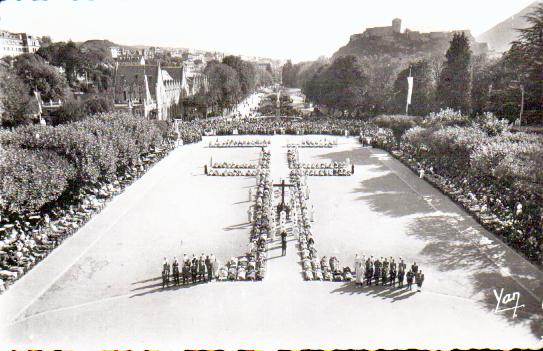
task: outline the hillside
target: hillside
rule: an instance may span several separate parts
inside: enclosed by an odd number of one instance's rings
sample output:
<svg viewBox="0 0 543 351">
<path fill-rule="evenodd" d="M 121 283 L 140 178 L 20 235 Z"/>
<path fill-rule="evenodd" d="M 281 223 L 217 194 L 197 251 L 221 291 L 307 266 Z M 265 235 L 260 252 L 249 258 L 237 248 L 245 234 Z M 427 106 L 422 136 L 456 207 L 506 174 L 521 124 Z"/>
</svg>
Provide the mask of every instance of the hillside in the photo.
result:
<svg viewBox="0 0 543 351">
<path fill-rule="evenodd" d="M 517 39 L 518 33 L 517 29 L 527 28 L 528 24 L 524 16 L 528 15 L 541 1 L 536 1 L 525 8 L 518 13 L 503 21 L 477 37 L 477 41 L 488 43 L 490 49 L 500 52 L 504 52 L 508 50 L 511 42 Z"/>
</svg>

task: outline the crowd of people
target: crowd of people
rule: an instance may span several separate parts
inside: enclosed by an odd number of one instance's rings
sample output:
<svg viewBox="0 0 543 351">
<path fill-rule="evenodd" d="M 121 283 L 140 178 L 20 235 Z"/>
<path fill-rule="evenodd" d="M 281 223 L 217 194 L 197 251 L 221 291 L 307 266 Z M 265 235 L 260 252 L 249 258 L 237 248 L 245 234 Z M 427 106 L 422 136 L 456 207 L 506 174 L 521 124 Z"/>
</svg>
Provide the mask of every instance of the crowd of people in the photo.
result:
<svg viewBox="0 0 543 351">
<path fill-rule="evenodd" d="M 235 134 L 246 135 L 273 135 L 278 134 L 305 135 L 316 134 L 342 136 L 348 135 L 357 136 L 362 132 L 373 131 L 377 132 L 378 128 L 371 123 L 362 120 L 348 119 L 318 118 L 282 118 L 267 117 L 263 118 L 252 118 L 228 120 L 227 119 L 199 120 L 194 122 L 203 130 L 212 131 L 212 135 L 231 135 Z"/>
<path fill-rule="evenodd" d="M 31 213 L 27 215 L 15 217 L 0 216 L 0 293 L 6 290 L 8 286 L 12 284 L 43 259 L 54 249 L 91 219 L 94 215 L 102 210 L 108 201 L 121 192 L 131 183 L 145 173 L 147 169 L 166 155 L 170 149 L 164 148 L 144 157 L 142 165 L 134 167 L 122 176 L 117 176 L 115 181 L 98 184 L 94 186 L 85 186 L 78 189 L 69 202 L 65 202 L 42 213 Z"/>
</svg>

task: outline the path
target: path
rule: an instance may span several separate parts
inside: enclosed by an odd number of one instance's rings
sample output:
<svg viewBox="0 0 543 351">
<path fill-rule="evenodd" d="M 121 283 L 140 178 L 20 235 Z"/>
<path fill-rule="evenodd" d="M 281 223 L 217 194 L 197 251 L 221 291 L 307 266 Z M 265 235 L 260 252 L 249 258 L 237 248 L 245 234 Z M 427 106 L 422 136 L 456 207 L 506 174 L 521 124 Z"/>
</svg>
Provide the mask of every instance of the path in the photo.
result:
<svg viewBox="0 0 543 351">
<path fill-rule="evenodd" d="M 269 244 L 270 250 L 268 254 L 268 260 L 266 277 L 264 281 L 265 286 L 274 285 L 289 285 L 302 283 L 300 266 L 298 262 L 299 257 L 296 239 L 291 235 L 289 229 L 289 235 L 287 238 L 287 252 L 286 256 L 281 256 L 281 240 L 278 236 L 275 241 Z M 289 184 L 289 171 L 287 153 L 287 145 L 286 138 L 282 137 L 278 138 L 271 138 L 270 150 L 272 155 L 271 157 L 270 172 L 271 178 L 274 184 L 278 184 L 284 179 Z M 274 187 L 274 205 L 280 204 L 281 199 L 281 188 Z M 287 188 L 284 194 L 288 194 Z M 291 223 L 288 221 L 287 226 Z"/>
</svg>

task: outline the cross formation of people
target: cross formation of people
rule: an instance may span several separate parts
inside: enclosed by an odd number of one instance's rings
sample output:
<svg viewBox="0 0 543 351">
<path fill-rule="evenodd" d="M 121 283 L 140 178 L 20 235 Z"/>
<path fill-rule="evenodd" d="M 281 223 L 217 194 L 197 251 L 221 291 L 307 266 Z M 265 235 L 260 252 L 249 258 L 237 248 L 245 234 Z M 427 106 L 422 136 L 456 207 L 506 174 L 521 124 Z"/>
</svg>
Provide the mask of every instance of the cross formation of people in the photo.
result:
<svg viewBox="0 0 543 351">
<path fill-rule="evenodd" d="M 349 266 L 342 267 L 338 258 L 324 256 L 319 260 L 311 225 L 314 218 L 312 206 L 309 202 L 309 191 L 306 176 L 301 170 L 317 167 L 333 169 L 342 169 L 351 163 L 348 159 L 344 162 L 334 162 L 327 164 L 300 164 L 297 147 L 289 147 L 287 153 L 288 164 L 290 169 L 290 199 L 287 204 L 282 194 L 280 205 L 273 206 L 273 186 L 281 186 L 284 194 L 285 183 L 273 184 L 270 175 L 271 152 L 262 146 L 258 163 L 254 169 L 256 180 L 256 188 L 249 188 L 249 200 L 255 202 L 248 210 L 248 221 L 253 224 L 250 240 L 246 255 L 232 258 L 222 267 L 213 255 L 206 256 L 202 254 L 198 260 L 193 254 L 192 260 L 184 256 L 181 268 L 175 257 L 171 267 L 165 258 L 163 266 L 163 286 L 168 286 L 171 277 L 173 284 L 188 284 L 216 280 L 260 280 L 264 278 L 267 253 L 267 244 L 280 236 L 282 255 L 286 255 L 287 239 L 287 220 L 290 220 L 292 233 L 298 241 L 299 250 L 305 280 L 355 281 L 358 286 L 382 285 L 403 288 L 406 281 L 406 289 L 411 290 L 413 283 L 416 283 L 420 292 L 424 279 L 424 274 L 414 262 L 408 271 L 403 259 L 386 258 L 360 257 L 357 253 L 353 271 Z M 238 164 L 223 162 L 219 166 L 236 168 Z"/>
</svg>

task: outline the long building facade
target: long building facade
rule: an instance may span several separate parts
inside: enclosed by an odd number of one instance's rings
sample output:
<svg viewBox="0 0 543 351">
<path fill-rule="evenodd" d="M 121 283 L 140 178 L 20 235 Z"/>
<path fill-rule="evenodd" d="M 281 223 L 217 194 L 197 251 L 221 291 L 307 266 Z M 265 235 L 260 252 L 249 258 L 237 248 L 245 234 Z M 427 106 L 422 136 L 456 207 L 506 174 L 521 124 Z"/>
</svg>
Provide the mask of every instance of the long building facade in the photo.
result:
<svg viewBox="0 0 543 351">
<path fill-rule="evenodd" d="M 25 53 L 35 53 L 40 47 L 39 41 L 36 37 L 29 35 L 25 33 L 12 33 L 4 30 L 0 30 L 0 58 L 8 56 L 16 56 Z"/>
</svg>

